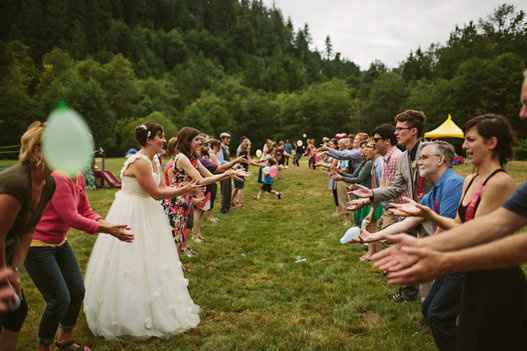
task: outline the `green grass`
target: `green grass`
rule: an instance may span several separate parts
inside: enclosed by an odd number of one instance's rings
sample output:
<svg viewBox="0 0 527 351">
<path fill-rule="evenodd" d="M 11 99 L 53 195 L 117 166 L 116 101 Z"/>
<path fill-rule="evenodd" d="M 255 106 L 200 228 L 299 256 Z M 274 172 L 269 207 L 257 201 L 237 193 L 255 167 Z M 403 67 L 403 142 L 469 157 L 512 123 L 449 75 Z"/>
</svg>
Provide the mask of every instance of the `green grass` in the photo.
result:
<svg viewBox="0 0 527 351">
<path fill-rule="evenodd" d="M 105 350 L 304 350 L 435 350 L 431 336 L 419 323 L 421 316 L 418 303 L 397 305 L 387 299 L 394 288 L 386 285 L 382 276 L 357 259 L 365 252 L 362 246 L 342 246 L 337 241 L 346 227 L 330 216 L 334 211 L 332 198 L 326 188 L 327 178 L 322 172 L 309 170 L 303 165 L 301 169 L 291 168 L 282 172 L 274 187 L 284 193 L 284 199 L 279 201 L 268 195 L 259 201 L 253 200 L 257 190 L 254 176 L 247 182 L 245 207 L 220 216 L 221 222 L 216 225 L 207 224 L 202 231 L 208 242 L 192 246 L 201 254 L 193 259 L 181 258 L 189 270 L 186 275 L 193 300 L 202 307 L 201 323 L 197 328 L 167 340 L 108 342 L 91 334 L 81 314 L 75 337 L 100 351 Z M 29 315 L 19 339 L 19 350 L 34 349 L 39 320 L 44 308 L 43 300 L 26 275 L 24 285 L 30 308 Z M 94 237 L 72 230 L 69 237 L 84 272 Z M 105 214 L 113 200 L 114 190 L 97 190 L 89 193 L 92 205 L 100 213 Z M 527 163 L 516 163 L 511 164 L 511 172 L 518 181 L 527 169 Z M 109 159 L 106 166 L 117 175 L 123 159 Z M 307 262 L 295 263 L 296 256 L 306 257 Z M 466 174 L 471 169 L 462 166 L 459 171 Z"/>
</svg>

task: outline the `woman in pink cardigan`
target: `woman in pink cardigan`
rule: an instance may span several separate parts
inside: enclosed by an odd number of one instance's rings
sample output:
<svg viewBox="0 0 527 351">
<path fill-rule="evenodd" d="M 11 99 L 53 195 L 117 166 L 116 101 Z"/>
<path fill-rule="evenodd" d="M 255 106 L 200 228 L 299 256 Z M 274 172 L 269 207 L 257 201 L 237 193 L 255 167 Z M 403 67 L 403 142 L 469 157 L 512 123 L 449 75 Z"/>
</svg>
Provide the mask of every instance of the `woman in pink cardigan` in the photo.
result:
<svg viewBox="0 0 527 351">
<path fill-rule="evenodd" d="M 36 227 L 32 242 L 26 259 L 25 266 L 31 278 L 43 296 L 47 304 L 39 326 L 39 350 L 50 350 L 56 336 L 57 328 L 61 325 L 61 331 L 55 344 L 60 350 L 72 350 L 87 351 L 91 349 L 73 341 L 72 334 L 82 303 L 85 291 L 83 280 L 78 263 L 72 249 L 67 240 L 67 232 L 71 227 L 91 234 L 100 233 L 107 233 L 123 241 L 130 242 L 134 239 L 127 225 L 116 225 L 108 223 L 99 215 L 92 210 L 86 194 L 85 181 L 83 176 L 69 177 L 54 171 L 52 175 L 56 184 L 56 190 L 47 208 L 43 213 L 40 221 Z"/>
</svg>

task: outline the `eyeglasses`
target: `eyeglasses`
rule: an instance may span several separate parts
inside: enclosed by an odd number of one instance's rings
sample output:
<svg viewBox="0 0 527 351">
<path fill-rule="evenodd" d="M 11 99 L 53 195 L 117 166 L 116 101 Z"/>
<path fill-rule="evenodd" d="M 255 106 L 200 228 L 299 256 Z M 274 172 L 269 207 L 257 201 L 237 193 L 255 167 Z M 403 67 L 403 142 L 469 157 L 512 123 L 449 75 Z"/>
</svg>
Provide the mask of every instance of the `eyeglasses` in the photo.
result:
<svg viewBox="0 0 527 351">
<path fill-rule="evenodd" d="M 429 155 L 423 154 L 418 156 L 417 160 L 426 160 L 433 156 L 441 157 L 441 155 L 439 154 L 431 154 Z"/>
</svg>

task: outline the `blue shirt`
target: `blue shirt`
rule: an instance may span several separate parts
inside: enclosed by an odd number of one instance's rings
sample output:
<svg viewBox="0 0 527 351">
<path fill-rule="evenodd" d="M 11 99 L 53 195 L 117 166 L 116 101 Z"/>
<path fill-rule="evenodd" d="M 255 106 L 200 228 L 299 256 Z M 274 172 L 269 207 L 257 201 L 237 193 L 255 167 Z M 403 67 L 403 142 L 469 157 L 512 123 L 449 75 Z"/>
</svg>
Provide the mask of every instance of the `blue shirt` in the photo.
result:
<svg viewBox="0 0 527 351">
<path fill-rule="evenodd" d="M 459 205 L 462 192 L 464 179 L 449 168 L 443 174 L 440 178 L 434 185 L 431 190 L 422 197 L 420 203 L 432 209 L 441 216 L 452 218 L 456 218 L 456 213 Z"/>
<path fill-rule="evenodd" d="M 506 201 L 506 202 L 501 206 L 523 217 L 527 217 L 527 181 L 519 186 L 516 190 Z"/>
<path fill-rule="evenodd" d="M 218 154 L 217 153 L 218 160 L 220 165 L 223 164 L 227 163 L 226 162 L 224 158 L 224 156 L 222 148 L 220 148 L 220 150 Z"/>
<path fill-rule="evenodd" d="M 357 167 L 362 161 L 362 152 L 360 148 L 356 148 L 358 149 L 344 150 L 328 149 L 328 155 L 333 158 L 339 160 L 347 160 L 352 162 L 352 167 L 354 171 Z"/>
</svg>

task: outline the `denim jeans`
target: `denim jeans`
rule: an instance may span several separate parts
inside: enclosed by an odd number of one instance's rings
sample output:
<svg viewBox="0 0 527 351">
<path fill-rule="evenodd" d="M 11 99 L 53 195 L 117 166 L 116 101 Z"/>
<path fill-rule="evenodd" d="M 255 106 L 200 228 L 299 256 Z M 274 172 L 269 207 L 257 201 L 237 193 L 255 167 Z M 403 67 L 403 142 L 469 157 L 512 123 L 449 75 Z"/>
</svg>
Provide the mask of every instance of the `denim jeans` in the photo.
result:
<svg viewBox="0 0 527 351">
<path fill-rule="evenodd" d="M 464 274 L 460 273 L 448 273 L 435 281 L 427 297 L 422 305 L 422 312 L 425 320 L 430 327 L 436 344 L 440 351 L 445 351 L 456 350 L 456 342 L 457 330 L 456 321 L 460 312 L 461 302 L 461 297 L 464 279 Z"/>
<path fill-rule="evenodd" d="M 84 283 L 78 263 L 68 242 L 58 247 L 31 247 L 26 258 L 25 266 L 31 278 L 42 295 L 47 304 L 46 308 L 40 322 L 38 337 L 39 335 L 39 343 L 48 345 L 54 342 L 56 332 L 60 323 L 64 329 L 68 330 L 74 327 L 80 311 L 85 293 Z"/>
</svg>

